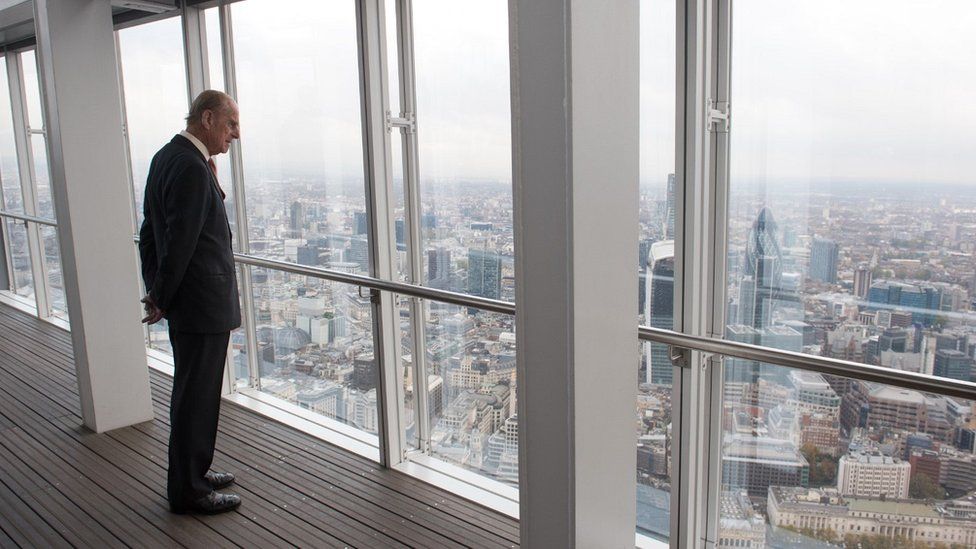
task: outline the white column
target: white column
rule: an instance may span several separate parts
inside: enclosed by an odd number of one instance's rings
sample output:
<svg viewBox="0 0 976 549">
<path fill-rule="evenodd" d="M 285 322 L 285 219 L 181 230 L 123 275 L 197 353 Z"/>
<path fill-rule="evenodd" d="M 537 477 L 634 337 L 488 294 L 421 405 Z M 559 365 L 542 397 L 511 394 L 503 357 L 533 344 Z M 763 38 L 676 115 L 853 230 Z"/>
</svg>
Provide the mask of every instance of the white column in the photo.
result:
<svg viewBox="0 0 976 549">
<path fill-rule="evenodd" d="M 38 52 L 41 69 L 52 190 L 59 224 L 58 232 L 84 425 L 99 432 L 150 420 L 153 415 L 143 334 L 140 328 L 141 307 L 136 252 L 132 241 L 119 93 L 110 0 L 34 0 Z"/>
<path fill-rule="evenodd" d="M 635 539 L 635 436 L 637 345 L 635 252 L 638 248 L 638 2 L 634 0 L 514 0 L 512 6 L 515 212 L 518 326 L 521 543 L 530 547 L 633 547 Z"/>
</svg>

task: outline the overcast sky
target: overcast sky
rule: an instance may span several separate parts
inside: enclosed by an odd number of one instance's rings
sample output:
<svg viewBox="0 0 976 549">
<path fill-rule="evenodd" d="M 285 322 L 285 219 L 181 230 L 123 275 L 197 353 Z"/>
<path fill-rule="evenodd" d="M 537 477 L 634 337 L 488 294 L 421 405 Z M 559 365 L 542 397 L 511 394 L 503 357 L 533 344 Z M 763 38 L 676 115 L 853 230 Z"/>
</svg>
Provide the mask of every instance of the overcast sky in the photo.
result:
<svg viewBox="0 0 976 549">
<path fill-rule="evenodd" d="M 742 0 L 734 5 L 732 172 L 737 181 L 816 181 L 827 180 L 975 182 L 976 158 L 971 129 L 976 127 L 976 5 L 969 0 L 938 1 Z M 245 156 L 252 169 L 270 177 L 295 166 L 332 176 L 361 175 L 362 166 L 353 0 L 291 0 L 287 10 L 277 0 L 249 0 L 233 5 Z M 414 0 L 414 14 L 419 127 L 422 178 L 511 180 L 507 0 Z M 123 54 L 134 156 L 150 153 L 179 128 L 185 107 L 177 19 L 123 31 Z M 641 182 L 661 187 L 674 166 L 674 0 L 641 0 Z"/>
</svg>

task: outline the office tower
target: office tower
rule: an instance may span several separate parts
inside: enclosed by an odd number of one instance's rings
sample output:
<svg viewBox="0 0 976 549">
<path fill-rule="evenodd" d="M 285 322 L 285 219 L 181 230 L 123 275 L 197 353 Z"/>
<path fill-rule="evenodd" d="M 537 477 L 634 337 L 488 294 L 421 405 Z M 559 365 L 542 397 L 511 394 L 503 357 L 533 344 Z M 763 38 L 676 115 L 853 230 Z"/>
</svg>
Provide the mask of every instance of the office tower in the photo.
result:
<svg viewBox="0 0 976 549">
<path fill-rule="evenodd" d="M 893 351 L 901 353 L 907 352 L 908 346 L 908 331 L 904 328 L 895 327 L 885 329 L 879 337 L 878 344 L 878 353 L 885 351 Z"/>
<path fill-rule="evenodd" d="M 368 220 L 366 212 L 354 212 L 354 234 L 360 235 L 364 235 L 368 233 Z"/>
<path fill-rule="evenodd" d="M 834 241 L 826 239 L 815 238 L 811 246 L 809 275 L 811 279 L 817 280 L 829 283 L 837 283 L 838 246 Z"/>
<path fill-rule="evenodd" d="M 972 380 L 973 359 L 968 356 L 964 353 L 954 349 L 942 349 L 936 351 L 934 363 L 934 375 L 936 376 L 968 381 Z"/>
<path fill-rule="evenodd" d="M 290 221 L 289 228 L 295 232 L 299 232 L 303 229 L 305 221 L 305 212 L 304 205 L 300 202 L 296 202 L 291 203 L 290 212 Z"/>
<path fill-rule="evenodd" d="M 321 249 L 315 245 L 307 245 L 297 247 L 297 262 L 302 265 L 310 266 L 314 266 L 318 265 Z"/>
<path fill-rule="evenodd" d="M 497 254 L 483 250 L 468 248 L 468 292 L 473 295 L 495 299 L 499 299 L 501 291 L 501 259 Z"/>
<path fill-rule="evenodd" d="M 395 222 L 395 238 L 398 249 L 405 250 L 405 221 L 402 219 L 396 219 Z"/>
<path fill-rule="evenodd" d="M 434 284 L 438 287 L 443 287 L 449 286 L 452 272 L 451 269 L 451 251 L 445 248 L 427 249 L 428 261 L 428 274 L 427 278 L 429 283 L 434 283 L 434 281 L 439 281 L 440 285 Z"/>
<path fill-rule="evenodd" d="M 651 327 L 666 329 L 673 329 L 674 293 L 674 240 L 667 240 L 655 243 L 651 246 L 649 263 L 648 267 L 651 274 L 649 280 L 650 284 L 648 312 L 645 318 L 649 318 Z M 649 382 L 655 384 L 671 384 L 673 380 L 673 368 L 668 351 L 668 346 L 660 343 L 650 343 L 650 363 L 648 369 Z"/>
<path fill-rule="evenodd" d="M 896 307 L 902 307 L 908 310 L 911 319 L 926 326 L 932 326 L 941 308 L 942 293 L 938 288 L 927 285 L 919 285 L 883 280 L 872 283 L 868 295 L 868 310 L 890 309 Z M 899 325 L 910 325 L 901 320 Z M 893 318 L 891 325 L 895 325 Z"/>
<path fill-rule="evenodd" d="M 367 391 L 376 387 L 377 378 L 376 375 L 376 365 L 373 353 L 370 352 L 356 357 L 353 362 L 353 367 L 352 386 L 362 391 Z"/>
<path fill-rule="evenodd" d="M 667 181 L 667 201 L 665 227 L 665 235 L 666 239 L 674 240 L 675 236 L 675 174 L 668 174 Z"/>
<path fill-rule="evenodd" d="M 643 239 L 639 241 L 639 247 L 638 266 L 640 270 L 644 270 L 647 266 L 649 261 L 649 256 L 651 248 L 653 241 L 649 239 Z"/>
<path fill-rule="evenodd" d="M 782 255 L 778 242 L 778 228 L 769 209 L 763 207 L 752 225 L 746 244 L 737 312 L 737 323 L 759 329 L 769 326 L 772 320 L 772 310 L 776 300 L 782 297 L 781 285 L 782 275 Z"/>
<path fill-rule="evenodd" d="M 854 292 L 857 297 L 863 299 L 867 299 L 873 279 L 873 274 L 871 270 L 865 266 L 860 266 L 855 270 L 854 277 Z"/>
<path fill-rule="evenodd" d="M 435 214 L 431 213 L 426 213 L 421 215 L 421 227 L 424 229 L 434 229 L 438 226 L 437 222 L 437 218 Z"/>
<path fill-rule="evenodd" d="M 647 273 L 647 269 L 652 240 L 648 239 L 644 239 L 639 242 L 638 269 L 638 313 L 642 315 L 645 311 L 648 291 L 647 280 L 650 275 Z"/>
<path fill-rule="evenodd" d="M 355 263 L 359 265 L 360 269 L 364 272 L 369 272 L 369 250 L 367 241 L 364 236 L 351 238 L 349 242 L 349 247 L 346 251 L 345 261 L 349 263 Z"/>
</svg>

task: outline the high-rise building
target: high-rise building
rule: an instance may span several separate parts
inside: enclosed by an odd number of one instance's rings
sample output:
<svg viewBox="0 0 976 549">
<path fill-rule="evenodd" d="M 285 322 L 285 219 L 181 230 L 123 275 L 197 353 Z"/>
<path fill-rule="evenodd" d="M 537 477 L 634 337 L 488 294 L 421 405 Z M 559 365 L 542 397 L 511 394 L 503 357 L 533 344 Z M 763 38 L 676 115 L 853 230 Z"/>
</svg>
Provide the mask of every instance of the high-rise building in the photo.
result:
<svg viewBox="0 0 976 549">
<path fill-rule="evenodd" d="M 647 313 L 645 317 L 649 319 L 651 327 L 673 330 L 674 294 L 674 240 L 666 240 L 654 243 L 651 247 L 648 266 L 650 287 Z M 667 345 L 656 343 L 650 343 L 650 363 L 647 369 L 648 382 L 655 384 L 671 384 L 673 380 L 673 366 L 670 359 Z"/>
<path fill-rule="evenodd" d="M 854 293 L 858 298 L 867 299 L 873 279 L 873 274 L 871 270 L 865 266 L 860 266 L 855 270 L 854 277 Z"/>
<path fill-rule="evenodd" d="M 346 252 L 345 262 L 359 264 L 360 269 L 364 272 L 368 272 L 369 268 L 369 250 L 366 237 L 352 237 L 349 242 L 349 247 Z"/>
<path fill-rule="evenodd" d="M 973 365 L 973 359 L 964 353 L 953 349 L 942 349 L 936 351 L 934 362 L 934 375 L 938 376 L 966 381 L 972 381 Z"/>
<path fill-rule="evenodd" d="M 811 279 L 817 280 L 829 283 L 837 283 L 838 246 L 834 241 L 826 239 L 815 238 L 811 246 L 809 275 Z"/>
<path fill-rule="evenodd" d="M 405 221 L 402 219 L 396 219 L 395 222 L 395 238 L 396 244 L 399 250 L 405 250 L 406 248 L 405 240 L 406 236 Z"/>
<path fill-rule="evenodd" d="M 495 253 L 484 250 L 469 248 L 468 253 L 468 292 L 473 295 L 495 299 L 499 299 L 501 292 L 501 258 Z"/>
<path fill-rule="evenodd" d="M 289 228 L 295 232 L 299 232 L 303 229 L 305 221 L 305 212 L 304 205 L 300 202 L 295 201 L 290 205 L 290 219 Z"/>
<path fill-rule="evenodd" d="M 427 251 L 428 257 L 428 282 L 437 287 L 445 287 L 442 283 L 449 283 L 452 275 L 451 266 L 451 250 L 444 248 L 435 248 Z"/>
<path fill-rule="evenodd" d="M 297 247 L 297 262 L 302 265 L 311 266 L 317 266 L 319 261 L 319 255 L 321 250 L 318 246 L 311 245 Z"/>
<path fill-rule="evenodd" d="M 777 239 L 777 226 L 769 209 L 764 207 L 760 211 L 752 226 L 746 244 L 737 311 L 737 323 L 759 329 L 769 326 L 772 320 L 772 309 L 781 292 L 782 268 L 782 255 Z"/>
<path fill-rule="evenodd" d="M 668 174 L 667 181 L 666 215 L 665 226 L 665 238 L 671 240 L 675 239 L 675 174 Z"/>
<path fill-rule="evenodd" d="M 360 235 L 364 235 L 368 233 L 368 229 L 367 212 L 354 212 L 354 234 Z"/>
</svg>

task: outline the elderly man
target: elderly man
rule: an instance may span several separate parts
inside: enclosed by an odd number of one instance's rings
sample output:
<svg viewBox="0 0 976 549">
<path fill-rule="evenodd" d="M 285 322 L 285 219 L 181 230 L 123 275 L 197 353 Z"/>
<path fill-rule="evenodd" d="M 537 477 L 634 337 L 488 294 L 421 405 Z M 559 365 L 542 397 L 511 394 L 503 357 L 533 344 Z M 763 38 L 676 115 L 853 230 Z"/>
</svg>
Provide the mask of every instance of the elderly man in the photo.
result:
<svg viewBox="0 0 976 549">
<path fill-rule="evenodd" d="M 144 216 L 139 245 L 147 296 L 142 300 L 147 314 L 143 322 L 154 323 L 167 318 L 175 365 L 170 416 L 168 497 L 172 513 L 216 514 L 237 508 L 241 501 L 239 496 L 215 491 L 234 482 L 233 474 L 209 471 L 213 458 L 221 398 L 220 394 L 230 332 L 241 325 L 240 309 L 230 229 L 223 201 L 225 196 L 217 180 L 213 155 L 228 152 L 231 141 L 240 137 L 237 105 L 229 95 L 208 89 L 193 101 L 184 130 L 158 151 L 151 162 L 145 191 Z"/>
</svg>

